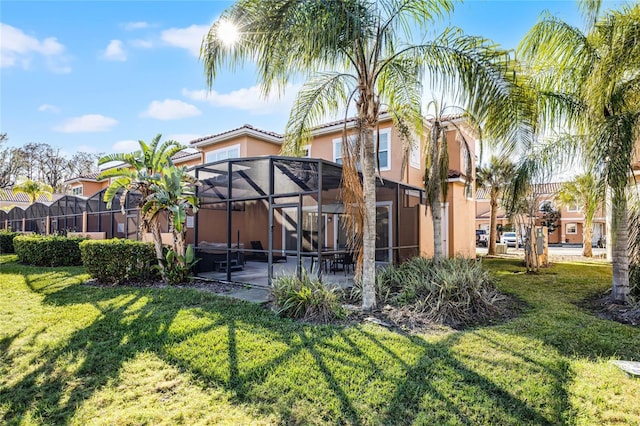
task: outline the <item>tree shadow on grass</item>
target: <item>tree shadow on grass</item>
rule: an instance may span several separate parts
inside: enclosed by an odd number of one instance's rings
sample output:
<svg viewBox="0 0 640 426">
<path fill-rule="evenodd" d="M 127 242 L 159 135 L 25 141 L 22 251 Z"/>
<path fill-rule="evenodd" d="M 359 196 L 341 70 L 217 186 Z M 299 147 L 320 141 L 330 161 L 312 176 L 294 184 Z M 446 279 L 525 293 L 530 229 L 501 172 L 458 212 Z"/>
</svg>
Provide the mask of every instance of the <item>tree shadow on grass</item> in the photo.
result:
<svg viewBox="0 0 640 426">
<path fill-rule="evenodd" d="M 67 424 L 86 400 L 112 380 L 116 380 L 123 365 L 141 352 L 153 352 L 166 362 L 202 380 L 202 387 L 213 385 L 229 392 L 232 402 L 252 405 L 262 412 L 277 413 L 286 424 L 314 420 L 320 422 L 358 424 L 372 422 L 403 424 L 413 421 L 428 423 L 475 423 L 494 420 L 498 423 L 549 423 L 548 419 L 530 405 L 487 377 L 482 376 L 463 363 L 452 350 L 460 332 L 431 344 L 420 337 L 398 335 L 385 331 L 374 333 L 363 327 L 348 328 L 312 326 L 280 319 L 258 307 L 222 299 L 197 291 L 173 289 L 100 288 L 72 285 L 56 289 L 29 282 L 32 291 L 44 293 L 43 304 L 61 307 L 91 305 L 97 314 L 94 321 L 70 334 L 66 340 L 41 354 L 40 365 L 0 391 L 0 405 L 6 406 L 5 421 L 18 424 L 28 416 L 37 416 L 47 423 Z M 391 398 L 382 405 L 372 404 L 363 393 L 374 391 L 366 385 L 376 380 L 390 388 Z M 280 377 L 290 366 L 300 362 L 307 362 L 300 371 L 311 376 Z M 390 341 L 409 347 L 418 354 L 409 360 Z M 401 372 L 397 381 L 388 369 L 392 366 Z M 350 373 L 361 376 L 363 384 L 353 383 Z M 314 396 L 315 388 L 322 388 L 323 396 Z M 560 382 L 565 378 L 559 373 L 555 380 Z"/>
</svg>

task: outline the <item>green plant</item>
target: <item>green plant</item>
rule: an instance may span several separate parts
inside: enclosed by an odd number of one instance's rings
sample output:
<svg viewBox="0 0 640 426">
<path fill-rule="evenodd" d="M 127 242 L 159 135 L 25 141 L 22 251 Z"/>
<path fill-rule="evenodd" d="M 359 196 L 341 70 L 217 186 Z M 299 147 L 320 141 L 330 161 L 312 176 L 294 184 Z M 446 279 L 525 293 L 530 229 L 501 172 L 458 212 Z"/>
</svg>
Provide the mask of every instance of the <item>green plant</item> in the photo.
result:
<svg viewBox="0 0 640 426">
<path fill-rule="evenodd" d="M 319 281 L 313 279 L 304 271 L 300 279 L 294 275 L 285 275 L 277 278 L 274 283 L 272 291 L 278 311 L 279 315 L 286 317 L 317 321 L 323 323 L 327 323 L 334 319 L 339 318 L 344 316 L 344 312 L 339 301 L 336 288 L 328 288 Z"/>
<path fill-rule="evenodd" d="M 156 259 L 153 244 L 123 239 L 112 239 L 110 240 L 87 240 L 80 243 L 82 262 L 86 270 L 93 278 L 106 283 L 121 283 L 135 281 L 143 281 L 151 279 L 155 273 L 152 266 L 156 264 Z"/>
<path fill-rule="evenodd" d="M 82 264 L 79 245 L 85 238 L 70 238 L 59 236 L 25 235 L 18 235 L 13 240 L 14 248 L 20 262 L 26 264 L 38 266 L 73 266 Z"/>
<path fill-rule="evenodd" d="M 10 230 L 0 230 L 0 253 L 6 254 L 10 253 L 14 253 L 13 239 L 19 234 Z"/>
<path fill-rule="evenodd" d="M 190 243 L 186 249 L 185 254 L 181 255 L 172 249 L 168 249 L 164 259 L 162 260 L 163 264 L 161 268 L 159 264 L 155 266 L 163 276 L 163 279 L 170 284 L 178 284 L 186 281 L 194 266 L 200 259 L 195 257 L 195 251 L 192 245 Z"/>
<path fill-rule="evenodd" d="M 495 303 L 503 298 L 496 288 L 490 275 L 482 269 L 482 264 L 473 260 L 462 258 L 444 259 L 436 263 L 432 259 L 417 257 L 396 266 L 390 266 L 382 269 L 377 273 L 376 288 L 379 303 L 389 304 L 400 307 L 407 307 L 414 311 L 426 314 L 427 318 L 433 321 L 451 325 L 470 324 L 489 319 L 499 311 Z M 356 285 L 352 291 L 352 297 L 359 297 L 359 286 Z"/>
</svg>

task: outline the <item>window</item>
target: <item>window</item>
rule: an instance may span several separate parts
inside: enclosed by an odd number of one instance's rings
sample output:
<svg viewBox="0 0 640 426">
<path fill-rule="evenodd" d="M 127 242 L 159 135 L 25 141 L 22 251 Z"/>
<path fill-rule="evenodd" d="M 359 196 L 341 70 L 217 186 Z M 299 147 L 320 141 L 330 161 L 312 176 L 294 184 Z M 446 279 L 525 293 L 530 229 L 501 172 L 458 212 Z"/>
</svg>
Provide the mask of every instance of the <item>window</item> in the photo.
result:
<svg viewBox="0 0 640 426">
<path fill-rule="evenodd" d="M 378 156 L 379 166 L 381 171 L 387 171 L 391 169 L 390 129 L 384 129 L 380 131 Z M 343 151 L 342 148 L 342 138 L 333 139 L 333 161 L 339 164 L 342 164 Z M 350 144 L 355 143 L 356 135 L 351 135 L 347 137 Z M 374 143 L 378 142 L 377 141 L 378 132 L 374 132 Z"/>
<path fill-rule="evenodd" d="M 83 194 L 83 188 L 82 186 L 78 186 L 71 189 L 72 195 L 77 196 L 82 196 Z"/>
<path fill-rule="evenodd" d="M 421 160 L 420 157 L 420 139 L 416 138 L 411 146 L 410 151 L 410 166 L 415 168 L 420 169 Z"/>
<path fill-rule="evenodd" d="M 223 160 L 240 157 L 240 145 L 236 145 L 228 147 L 212 151 L 206 153 L 205 158 L 205 162 L 209 163 Z"/>
<path fill-rule="evenodd" d="M 566 226 L 566 234 L 577 234 L 577 224 L 575 223 L 567 223 Z"/>
<path fill-rule="evenodd" d="M 546 210 L 550 210 L 548 211 L 554 210 L 554 206 L 552 202 L 550 201 L 544 201 L 539 204 L 539 210 L 540 212 L 544 212 Z"/>
<path fill-rule="evenodd" d="M 567 211 L 570 212 L 579 212 L 580 210 L 577 203 L 573 203 L 567 206 Z"/>
<path fill-rule="evenodd" d="M 301 149 L 301 157 L 306 158 L 311 158 L 311 145 L 304 145 Z"/>
</svg>

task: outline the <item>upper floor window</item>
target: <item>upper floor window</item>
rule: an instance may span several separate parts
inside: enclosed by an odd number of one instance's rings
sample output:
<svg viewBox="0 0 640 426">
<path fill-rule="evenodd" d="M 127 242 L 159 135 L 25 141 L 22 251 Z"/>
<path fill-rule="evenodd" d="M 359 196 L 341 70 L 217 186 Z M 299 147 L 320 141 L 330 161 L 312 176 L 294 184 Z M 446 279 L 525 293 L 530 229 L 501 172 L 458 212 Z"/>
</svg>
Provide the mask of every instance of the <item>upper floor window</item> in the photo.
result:
<svg viewBox="0 0 640 426">
<path fill-rule="evenodd" d="M 236 158 L 240 157 L 240 144 L 231 146 L 208 152 L 205 155 L 205 162 L 209 163 L 229 159 Z"/>
<path fill-rule="evenodd" d="M 78 186 L 71 189 L 72 195 L 78 196 L 82 196 L 83 194 L 83 188 L 82 186 Z"/>
<path fill-rule="evenodd" d="M 567 223 L 566 226 L 566 234 L 577 234 L 577 224 L 575 223 Z"/>
<path fill-rule="evenodd" d="M 420 139 L 416 137 L 413 144 L 411 145 L 409 154 L 410 166 L 415 168 L 420 169 L 421 162 L 420 153 L 421 152 L 420 145 Z"/>
<path fill-rule="evenodd" d="M 306 158 L 311 158 L 311 145 L 304 145 L 301 149 L 301 157 Z"/>
<path fill-rule="evenodd" d="M 567 206 L 567 211 L 570 212 L 578 212 L 580 211 L 579 207 L 577 203 L 572 203 Z"/>
<path fill-rule="evenodd" d="M 539 209 L 537 209 L 541 212 L 543 212 L 546 210 L 554 210 L 554 206 L 552 202 L 547 200 L 548 201 L 542 201 L 539 205 Z"/>
<path fill-rule="evenodd" d="M 386 171 L 391 170 L 391 152 L 390 133 L 390 129 L 384 129 L 380 131 L 378 157 L 379 167 L 381 171 Z M 333 161 L 339 164 L 343 164 L 343 155 L 342 138 L 333 139 Z M 352 135 L 347 138 L 350 143 L 355 143 L 355 136 Z M 378 132 L 374 132 L 374 144 L 377 142 Z"/>
</svg>

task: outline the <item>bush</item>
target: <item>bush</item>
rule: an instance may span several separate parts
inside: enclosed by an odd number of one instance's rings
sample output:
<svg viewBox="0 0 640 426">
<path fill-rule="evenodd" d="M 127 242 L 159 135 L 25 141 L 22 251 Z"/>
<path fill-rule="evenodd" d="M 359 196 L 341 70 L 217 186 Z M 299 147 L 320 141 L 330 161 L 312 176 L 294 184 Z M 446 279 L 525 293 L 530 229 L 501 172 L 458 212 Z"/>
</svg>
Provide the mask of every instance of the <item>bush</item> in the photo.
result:
<svg viewBox="0 0 640 426">
<path fill-rule="evenodd" d="M 81 259 L 79 245 L 85 238 L 70 238 L 59 236 L 25 235 L 18 235 L 13 240 L 14 249 L 18 257 L 19 262 L 30 265 L 51 267 L 62 266 L 72 266 L 81 265 Z"/>
<path fill-rule="evenodd" d="M 153 278 L 155 274 L 153 265 L 157 264 L 153 243 L 147 243 L 123 239 L 112 239 L 110 240 L 85 240 L 80 245 L 82 262 L 86 270 L 93 278 L 106 283 L 119 284 L 132 281 L 144 281 Z"/>
<path fill-rule="evenodd" d="M 417 257 L 397 266 L 390 266 L 379 271 L 376 275 L 376 292 L 378 303 L 408 308 L 413 311 L 425 314 L 429 320 L 450 325 L 472 324 L 489 319 L 498 312 L 496 302 L 503 299 L 502 295 L 498 292 L 489 273 L 483 270 L 481 263 L 474 260 L 462 258 L 445 259 L 438 263 L 426 258 Z M 354 291 L 356 298 L 361 291 L 359 287 Z"/>
<path fill-rule="evenodd" d="M 7 230 L 0 230 L 0 254 L 14 253 L 14 249 L 13 240 L 15 236 L 19 235 L 18 233 Z"/>
<path fill-rule="evenodd" d="M 285 317 L 309 320 L 327 323 L 333 320 L 344 316 L 344 312 L 338 298 L 337 290 L 334 288 L 327 288 L 320 281 L 311 279 L 305 271 L 301 279 L 291 275 L 287 275 L 280 277 L 275 280 L 272 290 L 278 310 L 278 314 Z"/>
</svg>

